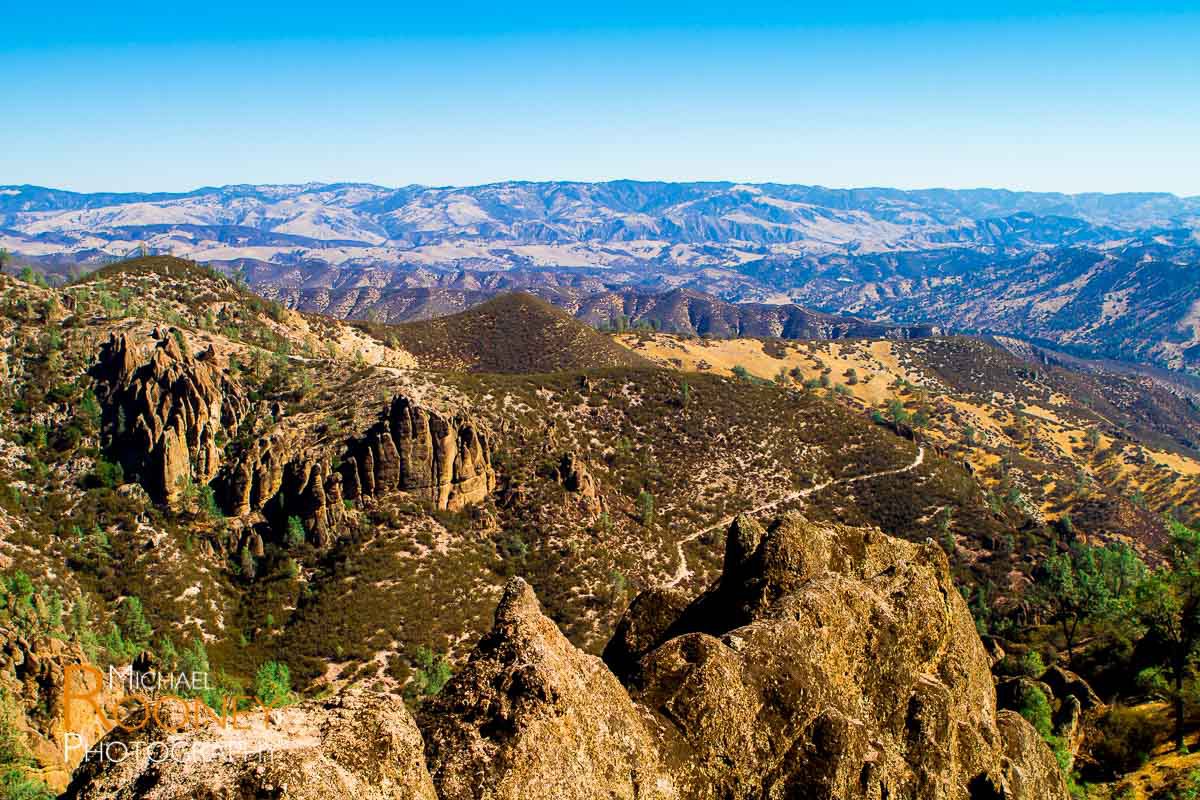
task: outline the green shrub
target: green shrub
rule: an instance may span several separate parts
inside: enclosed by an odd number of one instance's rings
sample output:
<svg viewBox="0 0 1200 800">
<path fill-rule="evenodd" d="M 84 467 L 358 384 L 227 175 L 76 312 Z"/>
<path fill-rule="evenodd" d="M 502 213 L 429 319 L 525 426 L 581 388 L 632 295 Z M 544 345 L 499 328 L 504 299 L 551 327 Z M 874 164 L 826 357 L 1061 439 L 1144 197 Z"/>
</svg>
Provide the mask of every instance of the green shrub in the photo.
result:
<svg viewBox="0 0 1200 800">
<path fill-rule="evenodd" d="M 413 688 L 420 697 L 427 697 L 437 695 L 448 681 L 452 674 L 450 664 L 443 655 L 435 653 L 427 647 L 421 646 L 417 648 L 414 660 L 417 668 L 413 677 Z"/>
<path fill-rule="evenodd" d="M 290 671 L 286 664 L 275 661 L 267 661 L 259 667 L 255 675 L 254 684 L 254 694 L 264 704 L 271 707 L 277 707 L 290 701 L 292 697 Z"/>
<path fill-rule="evenodd" d="M 122 603 L 117 615 L 118 623 L 127 643 L 140 649 L 148 646 L 153 634 L 152 628 L 145 618 L 143 606 L 138 596 L 128 596 Z"/>
<path fill-rule="evenodd" d="M 1045 739 L 1049 739 L 1053 735 L 1052 714 L 1052 709 L 1048 698 L 1039 686 L 1026 686 L 1023 691 L 1019 700 L 1017 710 L 1038 732 Z"/>
<path fill-rule="evenodd" d="M 1135 709 L 1114 705 L 1096 720 L 1097 742 L 1091 749 L 1093 759 L 1108 770 L 1113 777 L 1137 770 L 1148 761 L 1159 737 L 1163 732 L 1153 719 Z"/>
<path fill-rule="evenodd" d="M 124 474 L 122 466 L 118 463 L 113 463 L 99 458 L 85 481 L 85 485 L 89 488 L 101 488 L 114 489 L 124 483 Z"/>
<path fill-rule="evenodd" d="M 1019 658 L 1018 663 L 1019 674 L 1034 678 L 1040 677 L 1046 670 L 1044 662 L 1040 653 L 1035 650 L 1030 650 Z"/>
<path fill-rule="evenodd" d="M 287 520 L 286 542 L 289 547 L 296 547 L 304 543 L 307 537 L 307 532 L 301 519 L 296 516 L 289 516 Z"/>
<path fill-rule="evenodd" d="M 640 493 L 637 500 L 638 513 L 642 525 L 648 527 L 653 524 L 655 513 L 655 503 L 653 495 L 644 489 Z"/>
</svg>

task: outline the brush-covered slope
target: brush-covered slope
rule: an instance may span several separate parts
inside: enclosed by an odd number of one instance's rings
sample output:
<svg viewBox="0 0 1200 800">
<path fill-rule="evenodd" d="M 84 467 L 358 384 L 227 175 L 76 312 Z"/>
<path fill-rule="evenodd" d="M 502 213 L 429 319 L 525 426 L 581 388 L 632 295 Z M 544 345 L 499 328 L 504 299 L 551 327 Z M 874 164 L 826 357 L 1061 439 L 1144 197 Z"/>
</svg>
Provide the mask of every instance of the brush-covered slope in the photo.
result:
<svg viewBox="0 0 1200 800">
<path fill-rule="evenodd" d="M 485 315 L 465 315 L 457 328 L 422 326 L 428 342 L 406 330 L 301 314 L 248 293 L 217 273 L 178 260 L 148 259 L 116 266 L 61 290 L 0 276 L 0 569 L 16 605 L 0 607 L 0 647 L 15 653 L 30 631 L 69 639 L 99 665 L 128 666 L 144 649 L 169 670 L 205 662 L 220 695 L 243 694 L 265 662 L 286 662 L 297 695 L 313 695 L 364 682 L 419 706 L 440 689 L 448 671 L 461 669 L 473 642 L 486 632 L 505 583 L 523 576 L 573 647 L 599 654 L 632 598 L 646 590 L 693 595 L 721 574 L 725 530 L 735 517 L 800 511 L 812 522 L 870 526 L 917 543 L 933 538 L 980 625 L 1019 619 L 1033 570 L 1069 542 L 1029 506 L 984 492 L 959 453 L 936 439 L 875 421 L 855 396 L 732 375 L 648 367 L 614 341 L 533 300 L 509 297 Z M 54 702 L 41 684 L 24 683 L 18 702 L 34 724 Z M 0 683 L 14 686 L 26 668 L 0 661 Z M 1007 387 L 1005 374 L 985 364 L 978 377 Z"/>
<path fill-rule="evenodd" d="M 458 674 L 414 722 L 395 696 L 357 692 L 276 712 L 274 721 L 243 732 L 215 726 L 169 740 L 188 760 L 158 765 L 139 759 L 82 769 L 68 795 L 73 800 L 112 800 L 134 796 L 173 800 L 231 795 L 311 800 L 348 796 L 413 800 L 526 800 L 532 798 L 624 798 L 646 800 L 768 800 L 772 798 L 1004 800 L 1068 800 L 1058 763 L 1035 729 L 1013 711 L 998 710 L 986 652 L 967 607 L 953 587 L 945 555 L 932 542 L 919 546 L 885 536 L 878 530 L 819 525 L 792 514 L 765 528 L 743 516 L 728 529 L 721 579 L 689 605 L 679 593 L 647 592 L 635 599 L 602 661 L 574 647 L 541 608 L 530 584 L 516 577 L 505 586 L 491 626 Z M 163 742 L 168 733 L 152 728 L 110 741 Z"/>
<path fill-rule="evenodd" d="M 916 436 L 947 457 L 964 464 L 1000 507 L 1016 506 L 1036 520 L 1102 537 L 1129 536 L 1152 550 L 1166 532 L 1159 514 L 1172 511 L 1191 519 L 1200 505 L 1200 394 L 1176 383 L 1165 384 L 1145 376 L 1101 372 L 1090 374 L 1026 359 L 979 339 L 956 337 L 903 341 L 788 342 L 768 339 L 701 340 L 641 332 L 620 337 L 637 352 L 666 367 L 717 374 L 739 373 L 820 394 L 837 395 L 883 423 Z"/>
<path fill-rule="evenodd" d="M 368 329 L 382 335 L 417 357 L 424 366 L 440 369 L 503 373 L 533 373 L 585 368 L 650 366 L 648 362 L 549 303 L 527 294 L 515 293 L 496 298 L 464 312 L 446 317 L 383 329 L 371 325 Z"/>
</svg>

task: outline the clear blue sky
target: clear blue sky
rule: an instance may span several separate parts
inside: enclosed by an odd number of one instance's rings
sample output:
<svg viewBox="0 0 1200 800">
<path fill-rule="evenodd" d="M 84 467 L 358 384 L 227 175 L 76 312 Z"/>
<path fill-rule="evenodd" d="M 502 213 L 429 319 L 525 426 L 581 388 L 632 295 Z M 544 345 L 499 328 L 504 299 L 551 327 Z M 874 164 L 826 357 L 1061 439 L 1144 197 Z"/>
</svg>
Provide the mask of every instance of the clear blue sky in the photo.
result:
<svg viewBox="0 0 1200 800">
<path fill-rule="evenodd" d="M 812 183 L 834 186 L 984 186 L 1067 191 L 1159 190 L 1200 195 L 1200 4 L 1118 2 L 890 3 L 685 2 L 427 3 L 163 2 L 65 2 L 8 4 L 0 33 L 0 94 L 5 114 L 0 129 L 0 183 L 32 183 L 82 190 L 179 190 L 224 183 L 360 180 L 385 184 L 470 184 L 509 179 L 723 179 Z"/>
</svg>

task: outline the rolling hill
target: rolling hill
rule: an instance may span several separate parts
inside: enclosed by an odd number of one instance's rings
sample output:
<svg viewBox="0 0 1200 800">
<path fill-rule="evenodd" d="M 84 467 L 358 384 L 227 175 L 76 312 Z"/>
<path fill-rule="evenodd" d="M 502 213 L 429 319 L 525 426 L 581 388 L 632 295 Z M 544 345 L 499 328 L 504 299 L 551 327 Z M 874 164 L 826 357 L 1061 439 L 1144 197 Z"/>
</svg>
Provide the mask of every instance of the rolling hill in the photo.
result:
<svg viewBox="0 0 1200 800">
<path fill-rule="evenodd" d="M 515 293 L 494 298 L 464 312 L 430 320 L 391 326 L 363 325 L 364 329 L 413 354 L 424 365 L 435 369 L 506 373 L 555 372 L 560 370 L 650 366 L 648 362 L 549 303 L 527 294 Z"/>
</svg>

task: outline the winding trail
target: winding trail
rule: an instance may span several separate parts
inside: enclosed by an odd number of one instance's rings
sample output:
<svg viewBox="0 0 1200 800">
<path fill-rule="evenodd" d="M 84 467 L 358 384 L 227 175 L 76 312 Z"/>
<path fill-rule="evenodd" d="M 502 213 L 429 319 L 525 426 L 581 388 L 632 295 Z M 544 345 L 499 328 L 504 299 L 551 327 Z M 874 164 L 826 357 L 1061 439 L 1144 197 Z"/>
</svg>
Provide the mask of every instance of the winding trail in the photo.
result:
<svg viewBox="0 0 1200 800">
<path fill-rule="evenodd" d="M 688 565 L 684 551 L 685 545 L 712 531 L 728 527 L 737 517 L 743 514 L 755 515 L 786 503 L 805 497 L 834 485 L 844 485 L 912 471 L 922 465 L 926 449 L 921 444 L 913 461 L 904 467 L 840 479 L 832 479 L 805 489 L 790 493 L 778 499 L 727 517 L 680 540 L 677 544 L 677 550 L 679 557 L 679 567 L 664 586 L 672 588 L 693 575 Z"/>
</svg>

